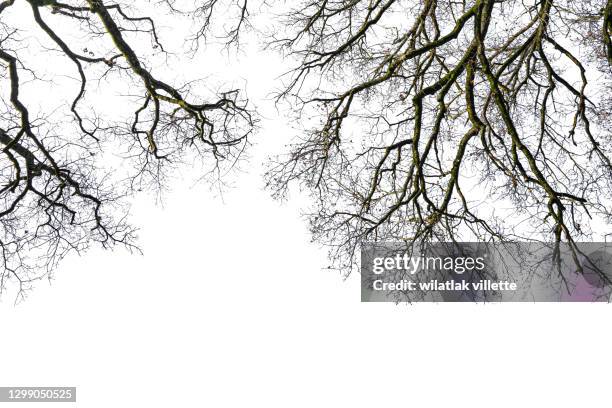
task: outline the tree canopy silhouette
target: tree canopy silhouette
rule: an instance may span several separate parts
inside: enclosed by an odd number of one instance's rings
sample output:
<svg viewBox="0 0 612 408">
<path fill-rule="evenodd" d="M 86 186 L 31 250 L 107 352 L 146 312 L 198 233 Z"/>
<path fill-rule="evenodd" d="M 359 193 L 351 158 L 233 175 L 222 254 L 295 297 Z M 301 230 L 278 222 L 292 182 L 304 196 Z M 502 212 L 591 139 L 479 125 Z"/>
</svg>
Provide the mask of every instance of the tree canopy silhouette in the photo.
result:
<svg viewBox="0 0 612 408">
<path fill-rule="evenodd" d="M 267 173 L 268 185 L 281 198 L 295 182 L 310 192 L 314 202 L 309 221 L 316 240 L 330 244 L 336 267 L 349 268 L 360 242 L 369 241 L 535 240 L 570 242 L 608 232 L 612 214 L 611 115 L 612 89 L 612 2 L 553 0 L 515 1 L 491 0 L 398 0 L 300 1 L 284 17 L 284 29 L 274 35 L 270 44 L 299 60 L 278 97 L 287 101 L 304 124 L 303 137 L 291 145 L 287 154 L 276 159 Z"/>
<path fill-rule="evenodd" d="M 156 7 L 147 2 L 127 2 L 31 0 L 4 0 L 0 7 L 0 291 L 10 279 L 18 282 L 22 290 L 27 290 L 30 282 L 47 274 L 67 252 L 84 250 L 93 242 L 109 247 L 119 244 L 134 248 L 135 231 L 126 220 L 128 199 L 135 191 L 163 187 L 168 172 L 179 164 L 194 159 L 211 178 L 219 177 L 235 165 L 247 145 L 254 121 L 248 102 L 238 88 L 215 89 L 197 78 L 182 81 L 176 80 L 184 67 L 166 49 L 154 15 L 186 17 L 191 10 L 182 11 L 171 1 Z M 212 18 L 212 4 L 202 4 L 198 10 Z M 108 88 L 119 94 L 110 99 L 104 93 Z"/>
<path fill-rule="evenodd" d="M 572 242 L 607 233 L 612 216 L 612 130 L 610 106 L 612 101 L 612 1 L 531 0 L 527 1 L 474 0 L 300 0 L 290 3 L 261 0 L 275 20 L 265 44 L 298 62 L 282 80 L 279 96 L 304 129 L 287 153 L 270 161 L 266 181 L 276 197 L 284 197 L 294 183 L 310 192 L 313 200 L 310 222 L 315 239 L 329 245 L 337 267 L 350 268 L 361 241 L 543 240 Z M 199 27 L 188 39 L 188 55 L 206 51 L 210 34 L 219 30 L 226 45 L 239 45 L 254 5 L 246 0 L 127 2 L 31 0 L 0 1 L 0 207 L 1 289 L 9 278 L 24 284 L 45 274 L 68 252 L 85 250 L 91 243 L 134 246 L 134 231 L 126 220 L 125 201 L 136 191 L 163 187 L 168 171 L 191 158 L 207 166 L 210 177 L 220 177 L 240 160 L 255 122 L 247 101 L 235 87 L 214 91 L 198 78 L 178 80 L 185 67 L 166 49 L 158 23 L 165 16 L 177 16 Z M 100 97 L 108 88 L 121 90 L 115 105 Z"/>
</svg>

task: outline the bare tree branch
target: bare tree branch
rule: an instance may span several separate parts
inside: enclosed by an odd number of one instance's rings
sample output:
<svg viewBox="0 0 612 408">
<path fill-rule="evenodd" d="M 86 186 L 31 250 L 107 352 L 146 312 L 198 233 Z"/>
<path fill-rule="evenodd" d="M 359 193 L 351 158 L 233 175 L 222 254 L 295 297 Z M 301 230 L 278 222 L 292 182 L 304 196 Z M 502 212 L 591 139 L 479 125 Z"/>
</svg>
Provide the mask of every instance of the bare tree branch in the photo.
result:
<svg viewBox="0 0 612 408">
<path fill-rule="evenodd" d="M 135 231 L 127 221 L 127 200 L 136 191 L 163 187 L 165 176 L 177 165 L 193 160 L 203 163 L 211 172 L 208 177 L 220 177 L 235 166 L 247 145 L 255 120 L 246 100 L 239 89 L 231 88 L 214 93 L 192 82 L 175 85 L 173 78 L 164 79 L 150 67 L 152 58 L 166 52 L 154 17 L 138 15 L 139 5 L 132 3 L 109 3 L 97 0 L 63 2 L 51 0 L 30 0 L 21 2 L 5 1 L 0 3 L 0 179 L 0 291 L 4 290 L 9 281 L 18 281 L 22 295 L 31 282 L 48 274 L 67 253 L 86 250 L 93 241 L 110 248 L 119 244 L 135 250 Z M 61 78 L 63 66 L 57 63 L 58 54 L 73 69 L 78 85 L 67 107 L 60 89 L 38 97 L 45 107 L 43 111 L 22 93 L 33 85 L 47 87 L 46 72 L 52 70 L 52 78 Z M 103 81 L 125 95 L 122 100 L 124 110 L 132 109 L 126 120 L 104 115 L 106 107 L 97 103 L 95 97 Z M 31 55 L 38 40 L 55 62 L 45 65 L 45 55 Z M 122 156 L 114 170 L 107 160 L 116 160 L 118 155 Z M 144 35 L 150 39 L 149 44 L 143 43 Z"/>
<path fill-rule="evenodd" d="M 279 96 L 305 125 L 304 137 L 292 145 L 290 153 L 276 159 L 267 172 L 268 185 L 277 197 L 284 197 L 295 182 L 312 193 L 314 204 L 310 217 L 314 238 L 329 245 L 335 266 L 351 271 L 361 241 L 426 241 L 531 239 L 573 242 L 590 235 L 592 226 L 611 220 L 612 181 L 610 107 L 611 82 L 610 53 L 610 2 L 593 1 L 575 2 L 555 0 L 516 2 L 485 0 L 466 1 L 426 0 L 340 0 L 336 1 L 300 1 L 285 16 L 285 29 L 274 33 L 270 44 L 298 60 Z"/>
</svg>

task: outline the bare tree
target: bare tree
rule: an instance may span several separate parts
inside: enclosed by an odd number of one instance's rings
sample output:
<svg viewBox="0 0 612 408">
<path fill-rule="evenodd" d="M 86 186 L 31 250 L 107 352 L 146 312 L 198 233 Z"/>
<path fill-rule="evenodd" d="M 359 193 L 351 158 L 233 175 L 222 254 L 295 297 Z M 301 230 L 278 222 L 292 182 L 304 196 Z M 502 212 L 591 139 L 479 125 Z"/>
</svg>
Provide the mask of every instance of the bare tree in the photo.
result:
<svg viewBox="0 0 612 408">
<path fill-rule="evenodd" d="M 211 36 L 215 38 L 224 40 L 226 45 L 238 45 L 242 34 L 246 31 L 251 28 L 250 17 L 250 5 L 252 9 L 254 4 L 249 4 L 249 0 L 205 0 L 199 1 L 161 0 L 159 2 L 166 5 L 174 12 L 189 16 L 193 21 L 197 28 L 195 32 L 190 35 L 189 40 L 194 50 L 198 50 L 201 42 L 207 42 Z M 258 1 L 260 6 L 266 4 L 266 1 Z M 222 15 L 222 19 L 217 17 Z"/>
<path fill-rule="evenodd" d="M 253 128 L 254 120 L 247 101 L 236 88 L 211 91 L 202 81 L 175 82 L 182 68 L 165 49 L 154 15 L 163 6 L 162 14 L 181 15 L 170 3 L 129 2 L 30 0 L 5 0 L 0 3 L 0 221 L 0 292 L 10 280 L 18 281 L 21 291 L 28 289 L 30 282 L 47 274 L 66 253 L 86 250 L 93 241 L 109 248 L 118 244 L 134 248 L 135 231 L 127 221 L 127 200 L 137 190 L 163 187 L 168 171 L 189 159 L 201 163 L 210 177 L 219 177 L 236 165 L 248 143 L 247 139 Z M 100 93 L 110 87 L 121 93 L 114 111 L 126 114 L 115 116 L 105 113 L 110 108 L 97 100 Z M 161 59 L 176 74 L 170 77 L 157 74 L 153 64 Z M 212 21 L 212 1 L 199 9 Z M 73 86 L 57 85 L 58 78 L 69 76 Z M 61 96 L 67 92 L 71 93 L 67 103 Z"/>
<path fill-rule="evenodd" d="M 315 239 L 329 244 L 337 267 L 350 268 L 360 241 L 377 241 L 546 239 L 571 242 L 588 236 L 611 220 L 612 182 L 610 104 L 612 100 L 612 2 L 555 0 L 512 1 L 388 0 L 300 0 L 289 5 L 268 44 L 300 61 L 287 77 L 278 99 L 287 102 L 304 127 L 303 137 L 271 164 L 266 181 L 277 197 L 284 197 L 292 184 L 298 184 L 314 196 L 310 220 Z M 226 45 L 238 44 L 254 5 L 244 0 L 126 2 L 31 0 L 0 1 L 0 99 L 0 143 L 2 147 L 0 179 L 2 269 L 0 288 L 11 278 L 23 285 L 46 274 L 67 252 L 84 250 L 93 242 L 134 247 L 134 231 L 127 222 L 126 200 L 137 190 L 162 187 L 170 169 L 195 157 L 219 177 L 238 163 L 254 123 L 246 101 L 235 88 L 212 92 L 199 81 L 177 81 L 181 68 L 164 46 L 157 21 L 159 10 L 200 24 L 190 38 L 192 53 L 202 50 L 218 28 Z M 123 120 L 95 101 L 109 84 L 123 89 L 122 103 L 115 108 L 127 114 Z M 55 89 L 56 79 L 69 76 L 78 83 L 67 103 Z M 171 76 L 154 66 L 162 58 Z M 56 61 L 60 59 L 70 65 L 70 75 Z M 215 19 L 216 12 L 233 18 Z M 281 7 L 281 1 L 266 4 Z"/>
<path fill-rule="evenodd" d="M 311 192 L 314 204 L 309 216 L 315 239 L 331 246 L 335 267 L 350 268 L 360 242 L 371 241 L 532 240 L 573 243 L 579 239 L 608 232 L 612 214 L 612 111 L 612 1 L 527 0 L 523 1 L 483 0 L 339 0 L 323 1 L 301 0 L 284 15 L 284 28 L 272 36 L 271 45 L 300 61 L 288 76 L 279 98 L 288 102 L 304 125 L 303 137 L 291 145 L 290 151 L 273 162 L 267 174 L 268 185 L 278 197 L 284 197 L 293 183 Z"/>
</svg>

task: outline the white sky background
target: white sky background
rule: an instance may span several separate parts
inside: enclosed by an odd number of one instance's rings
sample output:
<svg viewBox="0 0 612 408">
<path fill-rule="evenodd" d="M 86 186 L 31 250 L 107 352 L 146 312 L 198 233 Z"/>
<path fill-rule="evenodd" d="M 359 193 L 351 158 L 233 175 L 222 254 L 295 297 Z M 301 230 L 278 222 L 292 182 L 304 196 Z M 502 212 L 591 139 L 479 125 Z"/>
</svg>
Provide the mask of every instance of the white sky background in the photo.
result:
<svg viewBox="0 0 612 408">
<path fill-rule="evenodd" d="M 543 406 L 552 407 L 597 407 L 610 399 L 609 374 L 610 305 L 604 304 L 433 304 L 405 305 L 360 303 L 359 275 L 345 279 L 326 268 L 325 250 L 312 244 L 300 211 L 309 201 L 295 194 L 287 204 L 275 203 L 262 188 L 262 164 L 270 151 L 278 151 L 294 132 L 265 96 L 275 87 L 274 78 L 288 65 L 247 45 L 242 55 L 226 69 L 229 58 L 208 53 L 190 67 L 215 65 L 229 76 L 245 78 L 250 96 L 264 116 L 249 163 L 221 197 L 206 186 L 176 179 L 173 187 L 159 206 L 152 197 L 143 195 L 134 201 L 132 221 L 140 228 L 140 243 L 145 256 L 96 250 L 64 260 L 51 283 L 40 282 L 24 303 L 13 305 L 14 298 L 5 295 L 0 306 L 0 386 L 78 386 L 78 407 L 359 407 L 491 407 Z"/>
</svg>

